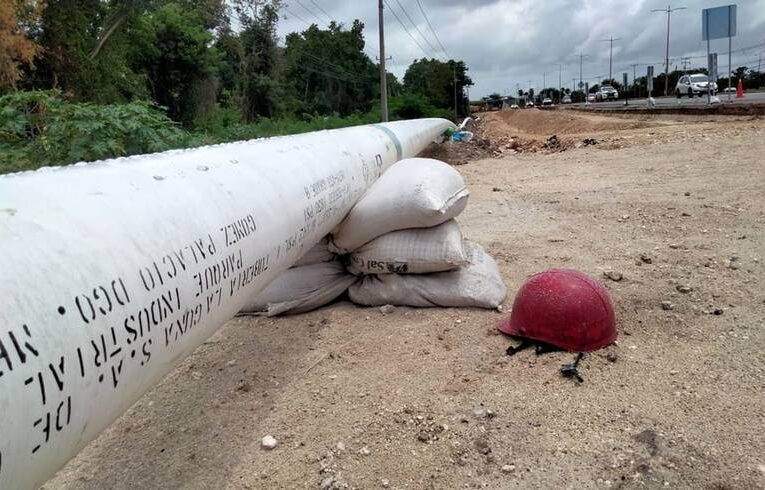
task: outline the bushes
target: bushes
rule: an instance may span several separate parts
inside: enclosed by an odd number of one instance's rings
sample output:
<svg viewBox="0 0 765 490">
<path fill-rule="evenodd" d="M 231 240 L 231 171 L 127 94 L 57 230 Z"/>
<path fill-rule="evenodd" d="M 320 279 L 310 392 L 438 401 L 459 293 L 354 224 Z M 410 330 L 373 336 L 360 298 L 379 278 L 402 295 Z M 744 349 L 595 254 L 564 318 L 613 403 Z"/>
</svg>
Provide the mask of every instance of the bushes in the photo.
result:
<svg viewBox="0 0 765 490">
<path fill-rule="evenodd" d="M 379 122 L 379 102 L 371 112 L 363 114 L 356 113 L 347 117 L 306 115 L 301 118 L 262 118 L 252 123 L 243 123 L 238 110 L 217 108 L 201 121 L 199 129 L 192 132 L 184 131 L 159 108 L 146 102 L 103 105 L 67 102 L 58 91 L 38 91 L 34 92 L 14 92 L 0 97 L 0 174 L 54 165 L 63 165 L 81 161 L 88 161 L 188 147 L 368 124 Z M 391 98 L 390 105 L 391 120 L 427 117 L 451 117 L 450 111 L 435 108 L 421 95 L 403 95 Z"/>
<path fill-rule="evenodd" d="M 124 104 L 99 105 L 87 103 L 72 103 L 62 100 L 58 91 L 14 92 L 0 98 L 0 173 L 34 169 L 44 166 L 57 165 L 144 153 L 156 152 L 184 146 L 189 142 L 189 135 L 181 129 L 158 108 L 145 102 L 135 102 Z"/>
</svg>

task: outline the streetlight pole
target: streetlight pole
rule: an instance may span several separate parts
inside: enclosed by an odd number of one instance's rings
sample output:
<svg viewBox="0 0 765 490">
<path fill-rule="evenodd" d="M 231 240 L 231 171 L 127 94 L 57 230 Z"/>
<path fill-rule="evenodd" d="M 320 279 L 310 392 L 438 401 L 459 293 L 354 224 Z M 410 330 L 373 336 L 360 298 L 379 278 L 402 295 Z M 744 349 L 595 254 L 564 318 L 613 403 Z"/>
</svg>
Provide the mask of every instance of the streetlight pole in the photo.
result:
<svg viewBox="0 0 765 490">
<path fill-rule="evenodd" d="M 681 7 L 671 8 L 671 5 L 668 5 L 666 9 L 652 9 L 651 12 L 665 12 L 667 15 L 667 33 L 666 40 L 665 63 L 665 88 L 664 95 L 667 96 L 668 95 L 669 79 L 669 53 L 670 31 L 670 21 L 672 12 L 678 10 L 685 10 L 685 7 Z"/>
<path fill-rule="evenodd" d="M 609 42 L 610 44 L 609 65 L 609 80 L 613 81 L 612 75 L 613 43 L 614 41 L 618 41 L 622 39 L 623 38 L 613 38 L 611 35 L 609 39 L 600 40 L 603 42 Z"/>
<path fill-rule="evenodd" d="M 380 61 L 380 80 L 381 102 L 381 118 L 382 122 L 388 122 L 387 88 L 387 80 L 385 64 L 385 51 L 384 28 L 383 0 L 378 0 L 379 39 Z"/>
</svg>

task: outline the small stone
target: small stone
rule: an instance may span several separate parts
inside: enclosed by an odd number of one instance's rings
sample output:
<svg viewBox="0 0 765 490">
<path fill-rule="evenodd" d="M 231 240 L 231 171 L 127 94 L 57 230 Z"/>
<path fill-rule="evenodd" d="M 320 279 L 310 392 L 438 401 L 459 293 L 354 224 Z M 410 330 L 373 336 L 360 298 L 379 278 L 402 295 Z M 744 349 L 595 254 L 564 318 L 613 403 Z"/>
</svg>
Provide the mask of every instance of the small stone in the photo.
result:
<svg viewBox="0 0 765 490">
<path fill-rule="evenodd" d="M 269 450 L 274 449 L 277 445 L 277 441 L 274 437 L 270 435 L 267 435 L 262 438 L 261 445 L 263 449 Z"/>
<path fill-rule="evenodd" d="M 762 473 L 765 474 L 765 464 L 759 464 L 758 466 L 758 470 Z"/>
<path fill-rule="evenodd" d="M 719 308 L 714 308 L 714 309 L 710 311 L 710 314 L 717 316 L 719 316 L 723 314 L 724 312 L 725 311 Z"/>
<path fill-rule="evenodd" d="M 735 261 L 730 261 L 728 265 L 728 267 L 732 270 L 738 270 L 739 268 L 739 264 Z"/>
<path fill-rule="evenodd" d="M 371 451 L 365 446 L 366 447 L 362 447 L 358 452 L 359 454 L 363 456 L 367 456 L 371 454 Z"/>
<path fill-rule="evenodd" d="M 502 189 L 498 187 L 493 187 L 492 190 L 494 192 L 500 192 L 504 189 Z"/>
<path fill-rule="evenodd" d="M 389 480 L 385 479 L 382 479 L 381 481 L 381 485 L 383 488 L 387 488 L 391 485 L 390 484 Z"/>
<path fill-rule="evenodd" d="M 623 274 L 617 271 L 604 271 L 604 276 L 613 281 L 618 282 L 622 280 L 623 278 Z"/>
<path fill-rule="evenodd" d="M 511 464 L 505 464 L 507 465 L 503 465 L 501 469 L 503 473 L 511 473 L 515 471 L 515 465 Z"/>
<path fill-rule="evenodd" d="M 675 243 L 672 243 L 667 246 L 672 249 L 679 249 L 680 247 L 680 245 Z"/>
<path fill-rule="evenodd" d="M 606 357 L 607 360 L 612 363 L 616 363 L 618 359 L 618 355 L 614 353 L 608 353 Z"/>
<path fill-rule="evenodd" d="M 626 214 L 621 217 L 624 220 L 626 220 L 630 218 L 630 215 Z"/>
<path fill-rule="evenodd" d="M 396 308 L 395 306 L 389 304 L 385 304 L 387 305 L 384 305 L 379 308 L 380 312 L 384 315 L 390 314 L 394 312 Z"/>
<path fill-rule="evenodd" d="M 689 286 L 685 285 L 677 285 L 676 288 L 677 291 L 683 294 L 687 294 L 694 290 L 693 289 L 693 288 Z"/>
<path fill-rule="evenodd" d="M 684 194 L 686 197 L 691 195 L 691 193 L 689 192 L 685 192 Z"/>
<path fill-rule="evenodd" d="M 235 366 L 237 362 L 236 360 L 231 360 L 227 362 L 227 366 Z"/>
<path fill-rule="evenodd" d="M 643 263 L 648 264 L 652 264 L 652 258 L 648 255 L 643 253 L 643 254 L 640 255 L 640 259 Z"/>
<path fill-rule="evenodd" d="M 202 379 L 203 376 L 201 372 L 197 371 L 192 371 L 192 373 L 191 374 L 194 379 L 198 380 Z"/>
<path fill-rule="evenodd" d="M 325 478 L 321 481 L 320 486 L 321 490 L 330 490 L 334 487 L 335 481 L 335 480 L 334 476 L 330 475 Z"/>
<path fill-rule="evenodd" d="M 462 322 L 462 320 L 460 319 L 458 319 L 454 322 L 457 324 L 461 324 Z"/>
<path fill-rule="evenodd" d="M 336 445 L 336 449 L 341 452 L 346 450 L 346 447 L 344 443 L 342 442 L 338 442 Z"/>
<path fill-rule="evenodd" d="M 673 310 L 674 306 L 674 304 L 670 301 L 666 301 L 666 300 L 661 302 L 661 308 L 666 311 L 668 311 Z"/>
<path fill-rule="evenodd" d="M 417 437 L 418 441 L 423 442 L 428 442 L 430 439 L 430 435 L 425 431 L 420 431 Z"/>
<path fill-rule="evenodd" d="M 492 210 L 488 210 L 487 214 L 488 213 L 489 214 L 493 214 L 493 211 Z"/>
</svg>

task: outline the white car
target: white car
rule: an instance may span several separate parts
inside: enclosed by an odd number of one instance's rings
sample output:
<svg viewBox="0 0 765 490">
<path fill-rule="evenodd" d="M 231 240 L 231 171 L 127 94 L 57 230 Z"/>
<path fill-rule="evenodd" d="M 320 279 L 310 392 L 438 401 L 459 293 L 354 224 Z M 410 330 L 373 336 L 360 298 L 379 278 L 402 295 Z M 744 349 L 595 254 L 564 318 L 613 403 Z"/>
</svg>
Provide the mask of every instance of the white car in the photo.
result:
<svg viewBox="0 0 765 490">
<path fill-rule="evenodd" d="M 617 100 L 619 96 L 618 91 L 610 85 L 604 83 L 599 89 L 595 96 L 598 101 L 609 100 Z"/>
<path fill-rule="evenodd" d="M 542 105 L 545 106 L 551 106 L 553 103 L 552 99 L 548 97 L 545 97 L 542 102 Z"/>
<path fill-rule="evenodd" d="M 589 94 L 587 98 L 588 102 L 595 102 L 596 100 L 596 95 L 594 94 Z"/>
<path fill-rule="evenodd" d="M 563 97 L 562 102 L 564 104 L 571 104 L 572 102 L 571 96 L 567 95 Z"/>
<path fill-rule="evenodd" d="M 697 74 L 685 75 L 679 78 L 675 91 L 676 98 L 681 98 L 684 94 L 691 98 L 695 95 L 700 96 L 706 94 L 709 89 L 713 95 L 717 90 L 717 84 L 713 82 L 710 83 L 707 75 L 701 73 Z"/>
<path fill-rule="evenodd" d="M 510 106 L 510 109 L 519 109 L 519 106 L 515 103 Z"/>
</svg>

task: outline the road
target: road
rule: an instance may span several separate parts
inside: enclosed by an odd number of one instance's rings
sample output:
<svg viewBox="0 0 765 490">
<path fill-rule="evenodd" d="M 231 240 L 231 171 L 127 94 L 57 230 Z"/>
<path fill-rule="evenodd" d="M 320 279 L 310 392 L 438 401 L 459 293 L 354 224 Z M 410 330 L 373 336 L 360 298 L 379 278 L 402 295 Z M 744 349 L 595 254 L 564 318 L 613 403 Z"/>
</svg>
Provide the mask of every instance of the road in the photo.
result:
<svg viewBox="0 0 765 490">
<path fill-rule="evenodd" d="M 656 107 L 674 107 L 705 106 L 707 103 L 707 96 L 690 98 L 684 97 L 679 99 L 673 96 L 669 97 L 655 97 Z M 744 98 L 736 99 L 735 94 L 731 94 L 730 103 L 728 100 L 728 94 L 720 94 L 719 97 L 723 104 L 765 104 L 765 92 L 753 92 L 746 94 Z M 624 99 L 616 101 L 600 102 L 589 105 L 593 108 L 623 108 L 624 104 Z M 643 106 L 647 104 L 645 97 L 643 98 L 630 100 L 630 105 L 634 105 Z M 584 103 L 578 103 L 571 106 L 584 106 Z"/>
</svg>

